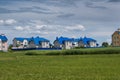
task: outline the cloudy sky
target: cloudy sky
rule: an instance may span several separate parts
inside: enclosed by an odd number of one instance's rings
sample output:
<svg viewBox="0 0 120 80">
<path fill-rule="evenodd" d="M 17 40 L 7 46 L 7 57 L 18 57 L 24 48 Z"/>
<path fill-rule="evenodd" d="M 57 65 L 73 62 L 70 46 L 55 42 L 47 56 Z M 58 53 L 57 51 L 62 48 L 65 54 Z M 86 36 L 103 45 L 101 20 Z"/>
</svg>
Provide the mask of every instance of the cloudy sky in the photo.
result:
<svg viewBox="0 0 120 80">
<path fill-rule="evenodd" d="M 4 33 L 5 34 L 6 34 L 9 39 L 9 43 L 12 43 L 12 39 L 15 37 L 28 37 L 37 36 L 44 37 L 52 41 L 58 36 L 58 37 L 63 36 L 77 38 L 86 36 L 89 37 L 96 39 L 98 42 L 99 43 L 103 43 L 101 42 L 106 41 L 110 42 L 112 33 L 119 28 L 120 28 L 120 0 L 0 0 L 0 34 Z"/>
</svg>

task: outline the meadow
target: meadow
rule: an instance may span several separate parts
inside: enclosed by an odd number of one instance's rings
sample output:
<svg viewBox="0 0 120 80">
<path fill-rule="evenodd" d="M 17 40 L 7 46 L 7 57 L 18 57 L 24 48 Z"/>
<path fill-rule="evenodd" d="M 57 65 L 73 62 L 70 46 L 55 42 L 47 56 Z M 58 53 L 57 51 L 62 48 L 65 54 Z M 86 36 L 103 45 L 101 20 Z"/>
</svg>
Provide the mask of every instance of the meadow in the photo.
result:
<svg viewBox="0 0 120 80">
<path fill-rule="evenodd" d="M 120 48 L 98 48 L 94 49 L 84 49 L 72 50 L 54 51 L 18 51 L 4 52 L 0 52 L 0 80 L 120 80 L 120 56 L 119 52 Z M 74 51 L 77 54 L 73 55 Z M 109 53 L 108 51 L 110 50 L 110 54 L 107 53 Z M 95 55 L 95 51 L 97 52 Z M 112 50 L 113 52 L 112 54 L 111 52 Z M 79 52 L 82 51 L 84 52 Z"/>
</svg>

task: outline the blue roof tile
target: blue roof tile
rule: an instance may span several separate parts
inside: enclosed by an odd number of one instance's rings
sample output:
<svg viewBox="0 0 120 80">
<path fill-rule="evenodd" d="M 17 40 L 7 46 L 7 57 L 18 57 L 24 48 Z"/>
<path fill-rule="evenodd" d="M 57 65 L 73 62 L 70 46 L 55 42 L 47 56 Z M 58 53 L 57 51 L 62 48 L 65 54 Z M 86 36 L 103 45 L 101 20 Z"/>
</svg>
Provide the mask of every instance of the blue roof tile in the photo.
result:
<svg viewBox="0 0 120 80">
<path fill-rule="evenodd" d="M 25 40 L 29 41 L 33 38 L 24 38 L 16 37 L 15 39 L 22 42 Z"/>
<path fill-rule="evenodd" d="M 88 44 L 91 40 L 92 41 L 96 42 L 97 41 L 91 38 L 83 37 L 85 38 L 76 38 L 78 39 L 74 38 L 61 37 L 63 36 L 59 37 L 60 38 L 56 37 L 56 40 L 61 44 L 63 44 L 65 40 L 66 41 L 70 41 L 74 43 L 75 42 L 83 41 L 84 44 Z"/>
<path fill-rule="evenodd" d="M 8 41 L 7 37 L 4 35 L 0 35 L 0 39 L 3 41 Z"/>
<path fill-rule="evenodd" d="M 36 44 L 37 45 L 41 43 L 39 42 L 48 42 L 50 41 L 44 38 L 38 37 L 33 38 L 35 37 L 29 38 L 18 38 L 20 37 L 16 38 L 15 39 L 22 42 L 25 40 L 29 41 L 33 41 L 35 45 Z"/>
<path fill-rule="evenodd" d="M 60 44 L 62 44 L 66 41 L 73 41 L 69 38 L 60 36 L 62 37 L 58 38 L 59 37 L 56 38 Z"/>
</svg>

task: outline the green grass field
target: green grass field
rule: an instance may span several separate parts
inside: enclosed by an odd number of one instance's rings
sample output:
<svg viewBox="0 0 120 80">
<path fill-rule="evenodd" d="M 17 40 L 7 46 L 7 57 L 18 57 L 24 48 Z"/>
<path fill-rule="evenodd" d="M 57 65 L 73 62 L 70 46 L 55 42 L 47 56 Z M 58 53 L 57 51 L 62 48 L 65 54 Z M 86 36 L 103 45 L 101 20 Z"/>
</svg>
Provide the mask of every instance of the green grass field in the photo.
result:
<svg viewBox="0 0 120 80">
<path fill-rule="evenodd" d="M 35 53 L 43 54 L 48 52 L 50 51 L 18 51 L 16 52 L 0 53 L 0 80 L 120 80 L 120 54 L 100 54 L 76 55 L 26 55 L 26 53 L 30 52 L 32 53 L 36 52 Z M 52 52 L 56 52 L 56 53 L 58 52 L 54 51 Z"/>
</svg>

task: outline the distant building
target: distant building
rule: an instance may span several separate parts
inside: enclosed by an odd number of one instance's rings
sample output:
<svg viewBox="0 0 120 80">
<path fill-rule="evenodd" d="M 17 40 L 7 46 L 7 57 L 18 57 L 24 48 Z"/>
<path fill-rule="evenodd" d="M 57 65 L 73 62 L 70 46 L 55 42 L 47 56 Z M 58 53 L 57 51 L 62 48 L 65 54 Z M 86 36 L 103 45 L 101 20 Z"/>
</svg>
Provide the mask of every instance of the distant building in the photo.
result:
<svg viewBox="0 0 120 80">
<path fill-rule="evenodd" d="M 71 49 L 73 47 L 72 44 L 72 40 L 70 38 L 64 37 L 61 36 L 60 38 L 56 37 L 56 39 L 53 44 L 54 44 L 54 47 L 57 48 L 67 49 Z"/>
<path fill-rule="evenodd" d="M 8 50 L 8 46 L 7 41 L 8 41 L 7 37 L 3 34 L 1 34 L 0 37 L 0 51 L 7 51 Z"/>
<path fill-rule="evenodd" d="M 17 37 L 13 39 L 13 48 L 29 48 L 29 43 L 31 39 L 32 38 L 25 38 Z"/>
<path fill-rule="evenodd" d="M 116 47 L 120 46 L 120 29 L 119 29 L 113 33 L 112 36 L 112 46 Z"/>
<path fill-rule="evenodd" d="M 85 38 L 76 38 L 78 39 L 73 38 L 63 37 L 62 36 L 58 38 L 57 36 L 56 39 L 53 44 L 54 44 L 54 47 L 57 48 L 67 49 L 71 49 L 77 47 L 97 47 L 98 46 L 97 41 L 91 38 L 83 37 Z"/>
<path fill-rule="evenodd" d="M 98 46 L 97 41 L 91 38 L 83 37 L 85 38 L 80 38 L 80 40 L 78 42 L 78 47 L 97 47 Z"/>
<path fill-rule="evenodd" d="M 34 38 L 32 38 L 29 43 L 29 47 L 32 48 L 50 48 L 50 41 L 44 38 L 38 37 Z"/>
<path fill-rule="evenodd" d="M 13 48 L 49 48 L 50 47 L 50 43 L 49 40 L 48 40 L 44 38 L 37 37 L 33 38 L 35 37 L 29 38 L 23 38 L 17 37 L 19 38 L 14 38 L 13 41 Z"/>
</svg>

